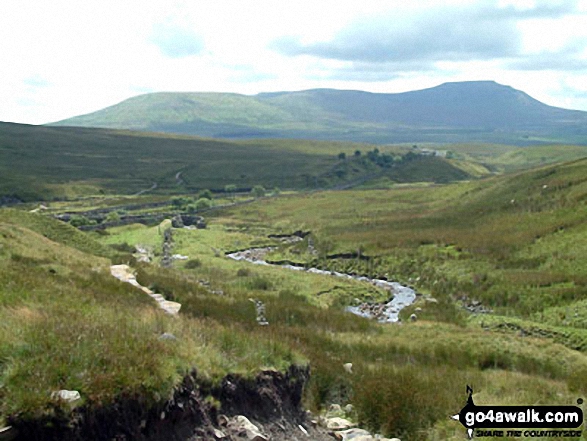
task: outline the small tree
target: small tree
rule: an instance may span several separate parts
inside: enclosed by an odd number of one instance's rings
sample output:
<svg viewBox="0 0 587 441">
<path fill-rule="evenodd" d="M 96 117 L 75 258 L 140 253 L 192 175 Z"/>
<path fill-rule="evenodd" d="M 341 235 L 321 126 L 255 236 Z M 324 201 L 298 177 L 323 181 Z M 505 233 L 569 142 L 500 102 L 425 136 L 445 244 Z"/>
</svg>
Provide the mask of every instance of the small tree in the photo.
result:
<svg viewBox="0 0 587 441">
<path fill-rule="evenodd" d="M 75 227 L 77 227 L 96 224 L 96 221 L 88 219 L 86 216 L 80 215 L 72 215 L 70 219 L 70 224 Z"/>
<path fill-rule="evenodd" d="M 180 197 L 173 197 L 171 200 L 171 204 L 176 208 L 180 209 L 184 208 L 189 204 L 193 202 L 193 199 L 188 197 L 184 197 L 178 196 Z"/>
<path fill-rule="evenodd" d="M 224 186 L 224 191 L 230 195 L 233 200 L 234 200 L 236 191 L 237 189 L 236 185 L 232 184 L 231 184 Z"/>
<path fill-rule="evenodd" d="M 338 159 L 341 160 L 345 160 L 346 158 L 346 154 L 343 152 L 342 152 L 338 154 Z"/>
<path fill-rule="evenodd" d="M 266 191 L 264 187 L 260 185 L 256 185 L 251 191 L 252 195 L 256 198 L 264 197 L 266 193 Z"/>
<path fill-rule="evenodd" d="M 278 187 L 274 187 L 273 191 L 272 189 L 272 194 L 275 195 L 279 195 L 281 192 L 280 188 Z"/>
<path fill-rule="evenodd" d="M 112 211 L 107 214 L 105 218 L 105 222 L 116 222 L 120 221 L 120 216 L 118 212 L 116 211 Z"/>
<path fill-rule="evenodd" d="M 361 152 L 360 150 L 356 150 L 354 153 L 354 156 L 358 158 L 359 157 L 361 156 Z"/>
<path fill-rule="evenodd" d="M 206 198 L 200 198 L 195 202 L 195 206 L 196 210 L 200 210 L 207 209 L 212 207 L 212 202 L 210 199 Z"/>
<path fill-rule="evenodd" d="M 202 198 L 206 199 L 211 200 L 213 199 L 213 195 L 211 191 L 209 189 L 205 189 L 201 191 L 197 194 L 198 199 L 202 199 Z"/>
</svg>

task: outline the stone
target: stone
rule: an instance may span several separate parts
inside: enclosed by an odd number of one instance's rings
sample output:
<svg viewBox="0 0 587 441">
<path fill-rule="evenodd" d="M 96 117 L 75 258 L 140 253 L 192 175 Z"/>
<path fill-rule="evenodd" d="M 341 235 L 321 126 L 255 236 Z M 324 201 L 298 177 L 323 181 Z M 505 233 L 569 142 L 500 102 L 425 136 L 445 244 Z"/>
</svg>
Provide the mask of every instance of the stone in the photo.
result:
<svg viewBox="0 0 587 441">
<path fill-rule="evenodd" d="M 333 417 L 335 418 L 327 418 L 326 421 L 326 428 L 330 430 L 345 430 L 353 427 L 354 425 L 352 422 L 346 419 L 338 417 Z"/>
<path fill-rule="evenodd" d="M 228 417 L 226 415 L 220 414 L 218 417 L 218 424 L 223 427 L 226 427 L 229 423 L 230 422 Z"/>
<path fill-rule="evenodd" d="M 351 404 L 346 404 L 343 409 L 346 414 L 350 414 L 353 413 L 354 409 L 354 406 Z"/>
<path fill-rule="evenodd" d="M 221 430 L 217 429 L 213 429 L 213 432 L 215 439 L 222 439 L 226 438 L 226 435 Z"/>
<path fill-rule="evenodd" d="M 164 332 L 166 333 L 161 334 L 159 338 L 159 340 L 174 341 L 178 340 L 177 339 L 177 337 L 170 333 Z"/>
<path fill-rule="evenodd" d="M 337 415 L 339 415 L 343 413 L 341 406 L 338 404 L 332 404 L 329 406 L 328 413 L 328 414 Z"/>
<path fill-rule="evenodd" d="M 244 416 L 238 414 L 229 426 L 234 426 L 231 428 L 240 433 L 244 433 L 249 441 L 268 441 L 267 437 L 261 433 L 257 426 L 250 422 L 250 420 Z"/>
<path fill-rule="evenodd" d="M 70 403 L 74 402 L 80 399 L 81 397 L 79 392 L 74 390 L 73 391 L 67 390 L 59 390 L 61 391 L 53 392 L 52 394 L 52 398 L 55 399 Z"/>
<path fill-rule="evenodd" d="M 414 322 L 417 321 L 417 315 L 415 314 L 411 314 L 410 317 L 410 321 Z"/>
<path fill-rule="evenodd" d="M 174 216 L 171 220 L 171 224 L 173 228 L 183 228 L 184 226 L 182 216 L 178 215 L 176 216 Z"/>
<path fill-rule="evenodd" d="M 344 369 L 347 373 L 352 374 L 352 370 L 353 364 L 351 363 L 345 363 L 343 366 Z"/>
<path fill-rule="evenodd" d="M 370 433 L 363 429 L 356 428 L 352 428 L 347 430 L 337 431 L 334 434 L 336 439 L 340 441 L 348 441 L 352 440 L 354 441 L 358 441 L 363 438 L 364 439 L 373 439 Z"/>
</svg>

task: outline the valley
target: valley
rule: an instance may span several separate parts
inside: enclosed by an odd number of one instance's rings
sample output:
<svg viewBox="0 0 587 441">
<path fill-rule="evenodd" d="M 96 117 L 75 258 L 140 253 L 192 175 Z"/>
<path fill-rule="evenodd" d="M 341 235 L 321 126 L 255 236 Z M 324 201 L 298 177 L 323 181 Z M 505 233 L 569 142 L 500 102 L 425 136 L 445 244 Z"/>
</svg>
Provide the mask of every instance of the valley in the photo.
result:
<svg viewBox="0 0 587 441">
<path fill-rule="evenodd" d="M 189 194 L 178 197 L 162 195 L 116 196 L 47 202 L 41 211 L 33 204 L 0 210 L 2 283 L 1 418 L 24 433 L 44 421 L 62 421 L 56 430 L 65 440 L 68 412 L 89 415 L 107 408 L 122 397 L 145 397 L 144 412 L 125 416 L 153 430 L 158 427 L 147 413 L 165 404 L 167 398 L 194 367 L 199 409 L 213 408 L 230 413 L 230 405 L 218 387 L 234 374 L 252 381 L 261 369 L 285 373 L 292 366 L 309 366 L 311 373 L 298 408 L 311 409 L 314 418 L 333 404 L 353 406 L 344 416 L 371 431 L 406 440 L 462 439 L 463 427 L 447 418 L 463 406 L 465 384 L 473 384 L 478 404 L 570 404 L 586 393 L 587 349 L 584 248 L 587 160 L 580 159 L 482 178 L 444 184 L 399 184 L 343 190 L 287 191 L 259 198 L 246 194 L 213 195 L 211 210 L 187 214 Z M 382 323 L 350 313 L 347 309 L 389 302 L 390 292 L 380 285 L 365 283 L 359 277 L 387 280 L 414 287 L 417 299 L 399 312 L 400 323 Z M 182 306 L 176 319 L 158 310 L 143 290 L 118 282 L 110 275 L 110 264 L 131 264 L 139 284 Z M 262 260 L 320 270 L 299 271 L 228 258 L 233 251 L 263 248 Z M 159 209 L 168 220 L 146 219 L 144 224 L 104 223 L 109 213 L 130 214 Z M 97 212 L 96 227 L 84 233 L 52 216 L 78 212 L 90 217 Z M 70 406 L 52 401 L 50 392 L 61 389 L 78 390 L 83 400 Z M 172 217 L 204 216 L 206 228 L 181 227 Z M 262 303 L 267 326 L 259 326 L 251 299 Z M 294 409 L 288 418 L 315 429 L 316 440 L 323 436 Z M 212 417 L 202 430 L 223 430 Z M 333 277 L 330 272 L 351 274 L 357 277 Z M 66 329 L 58 317 L 68 317 Z M 343 366 L 352 363 L 352 374 Z M 256 423 L 267 417 L 256 414 Z M 105 418 L 118 419 L 106 411 Z M 171 236 L 167 251 L 163 244 Z"/>
</svg>

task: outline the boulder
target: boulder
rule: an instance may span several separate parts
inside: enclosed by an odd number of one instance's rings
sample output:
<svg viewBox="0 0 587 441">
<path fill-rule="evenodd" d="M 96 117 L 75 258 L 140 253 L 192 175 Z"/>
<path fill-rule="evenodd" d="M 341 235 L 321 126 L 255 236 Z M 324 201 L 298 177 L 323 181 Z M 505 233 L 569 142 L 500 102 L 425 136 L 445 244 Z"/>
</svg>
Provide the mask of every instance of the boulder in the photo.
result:
<svg viewBox="0 0 587 441">
<path fill-rule="evenodd" d="M 159 338 L 159 340 L 177 341 L 177 337 L 170 333 L 166 332 L 162 334 L 161 334 Z"/>
<path fill-rule="evenodd" d="M 176 215 L 178 216 L 174 216 L 171 220 L 171 224 L 173 228 L 183 228 L 184 226 L 183 220 L 181 215 Z"/>
<path fill-rule="evenodd" d="M 221 430 L 217 429 L 213 429 L 213 432 L 215 439 L 222 439 L 226 438 L 226 435 Z"/>
<path fill-rule="evenodd" d="M 350 421 L 346 419 L 338 417 L 333 417 L 335 418 L 327 418 L 325 422 L 326 426 L 327 429 L 332 430 L 345 430 L 351 428 L 355 425 Z"/>
<path fill-rule="evenodd" d="M 374 439 L 369 432 L 363 429 L 356 428 L 352 428 L 347 430 L 337 431 L 334 434 L 335 438 L 340 441 L 351 441 L 349 440 L 358 441 L 361 439 Z"/>
<path fill-rule="evenodd" d="M 250 420 L 244 416 L 238 414 L 234 419 L 229 425 L 230 428 L 238 433 L 246 436 L 249 441 L 268 441 L 267 437 L 261 433 L 257 426 L 250 422 Z"/>
<path fill-rule="evenodd" d="M 80 399 L 81 397 L 79 392 L 74 390 L 70 391 L 71 390 L 61 390 L 52 393 L 52 398 L 58 400 L 65 401 L 63 402 L 71 403 L 76 401 Z"/>
</svg>

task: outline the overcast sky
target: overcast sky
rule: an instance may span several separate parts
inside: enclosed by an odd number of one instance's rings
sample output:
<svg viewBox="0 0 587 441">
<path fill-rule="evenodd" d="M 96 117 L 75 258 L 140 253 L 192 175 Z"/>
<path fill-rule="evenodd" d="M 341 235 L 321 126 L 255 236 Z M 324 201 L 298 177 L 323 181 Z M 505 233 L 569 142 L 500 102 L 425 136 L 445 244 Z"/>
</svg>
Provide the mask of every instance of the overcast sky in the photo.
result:
<svg viewBox="0 0 587 441">
<path fill-rule="evenodd" d="M 298 0 L 290 2 L 275 0 L 96 0 L 0 0 L 0 122 L 44 123 L 94 111 L 139 94 L 160 91 L 213 91 L 252 94 L 266 91 L 334 88 L 393 93 L 430 87 L 449 81 L 492 80 L 517 88 L 550 105 L 587 110 L 587 0 L 559 1 L 506 0 L 396 1 Z"/>
</svg>

